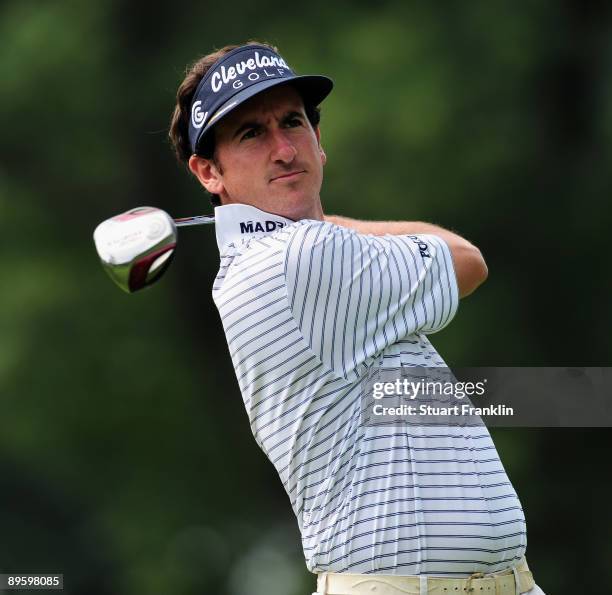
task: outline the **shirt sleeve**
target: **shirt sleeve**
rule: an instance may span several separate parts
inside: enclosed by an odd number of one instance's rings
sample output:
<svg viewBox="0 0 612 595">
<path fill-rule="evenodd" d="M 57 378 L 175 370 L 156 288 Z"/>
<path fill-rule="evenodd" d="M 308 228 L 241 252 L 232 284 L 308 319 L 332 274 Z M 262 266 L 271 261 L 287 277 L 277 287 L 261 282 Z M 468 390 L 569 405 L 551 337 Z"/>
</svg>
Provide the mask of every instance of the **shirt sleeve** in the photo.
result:
<svg viewBox="0 0 612 595">
<path fill-rule="evenodd" d="M 325 222 L 301 221 L 287 242 L 284 267 L 290 308 L 304 338 L 324 363 L 336 373 L 348 379 L 361 374 L 374 358 L 390 345 L 407 336 L 417 333 L 429 334 L 438 331 L 448 324 L 456 313 L 459 301 L 457 284 L 450 250 L 442 239 L 434 235 L 373 236 L 360 234 L 352 230 Z"/>
</svg>

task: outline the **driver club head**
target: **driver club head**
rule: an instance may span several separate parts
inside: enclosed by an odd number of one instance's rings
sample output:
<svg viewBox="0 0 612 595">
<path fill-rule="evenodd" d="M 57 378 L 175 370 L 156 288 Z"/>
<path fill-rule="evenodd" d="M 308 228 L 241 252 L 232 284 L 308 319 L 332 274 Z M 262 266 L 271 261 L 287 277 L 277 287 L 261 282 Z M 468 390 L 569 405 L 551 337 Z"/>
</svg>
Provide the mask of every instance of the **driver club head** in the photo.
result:
<svg viewBox="0 0 612 595">
<path fill-rule="evenodd" d="M 97 226 L 94 232 L 94 242 L 103 268 L 114 282 L 127 293 L 132 293 L 152 284 L 161 277 L 171 262 L 177 241 L 177 229 L 174 220 L 163 210 L 151 207 L 138 207 L 106 220 Z"/>
</svg>

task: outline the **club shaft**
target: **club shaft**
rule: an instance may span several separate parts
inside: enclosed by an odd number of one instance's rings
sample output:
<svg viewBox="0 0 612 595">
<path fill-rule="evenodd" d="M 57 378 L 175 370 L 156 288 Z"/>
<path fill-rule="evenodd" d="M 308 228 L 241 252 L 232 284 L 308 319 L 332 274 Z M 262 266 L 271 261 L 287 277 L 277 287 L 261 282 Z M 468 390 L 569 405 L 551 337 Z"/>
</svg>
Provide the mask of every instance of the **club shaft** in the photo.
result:
<svg viewBox="0 0 612 595">
<path fill-rule="evenodd" d="M 215 221 L 214 216 L 201 216 L 197 216 L 181 218 L 173 219 L 177 227 L 192 226 L 197 225 L 214 224 Z"/>
</svg>

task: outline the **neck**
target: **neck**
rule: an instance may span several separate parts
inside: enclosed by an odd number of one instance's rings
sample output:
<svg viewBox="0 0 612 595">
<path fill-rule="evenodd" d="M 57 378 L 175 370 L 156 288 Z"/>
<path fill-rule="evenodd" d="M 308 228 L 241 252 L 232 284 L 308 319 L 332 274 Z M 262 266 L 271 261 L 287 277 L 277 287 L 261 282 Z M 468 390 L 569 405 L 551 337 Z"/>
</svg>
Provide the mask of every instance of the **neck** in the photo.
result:
<svg viewBox="0 0 612 595">
<path fill-rule="evenodd" d="M 310 210 L 310 213 L 306 215 L 301 217 L 301 219 L 309 219 L 323 221 L 324 219 L 324 214 L 320 200 L 319 198 Z"/>
<path fill-rule="evenodd" d="M 308 208 L 303 208 L 302 206 L 292 209 L 282 205 L 277 208 L 273 205 L 262 205 L 254 203 L 240 202 L 235 201 L 228 197 L 222 197 L 221 202 L 221 206 L 233 204 L 242 204 L 254 207 L 268 213 L 277 215 L 294 221 L 298 221 L 304 219 L 308 219 L 324 221 L 324 214 L 319 196 Z"/>
</svg>

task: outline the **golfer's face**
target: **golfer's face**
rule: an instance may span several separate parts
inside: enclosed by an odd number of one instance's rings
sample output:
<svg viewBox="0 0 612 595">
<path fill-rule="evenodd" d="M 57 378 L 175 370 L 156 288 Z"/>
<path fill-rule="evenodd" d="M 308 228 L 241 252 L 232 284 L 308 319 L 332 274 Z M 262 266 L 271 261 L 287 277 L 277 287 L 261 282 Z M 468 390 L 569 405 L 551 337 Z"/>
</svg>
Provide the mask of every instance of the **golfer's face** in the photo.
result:
<svg viewBox="0 0 612 595">
<path fill-rule="evenodd" d="M 230 114 L 217 125 L 215 132 L 217 174 L 222 187 L 220 194 L 223 204 L 239 203 L 252 205 L 265 211 L 281 215 L 294 220 L 306 218 L 320 218 L 320 192 L 325 155 L 320 146 L 318 128 L 313 130 L 306 116 L 302 99 L 292 86 L 283 85 L 257 95 Z"/>
</svg>

